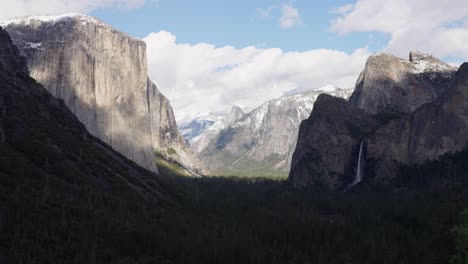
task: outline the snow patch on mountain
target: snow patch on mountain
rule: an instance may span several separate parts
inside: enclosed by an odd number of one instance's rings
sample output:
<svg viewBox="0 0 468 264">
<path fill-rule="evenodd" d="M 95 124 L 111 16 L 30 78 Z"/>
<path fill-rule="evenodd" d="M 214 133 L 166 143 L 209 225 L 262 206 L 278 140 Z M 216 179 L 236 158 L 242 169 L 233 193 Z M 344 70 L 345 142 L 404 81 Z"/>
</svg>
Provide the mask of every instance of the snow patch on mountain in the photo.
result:
<svg viewBox="0 0 468 264">
<path fill-rule="evenodd" d="M 409 58 L 409 62 L 413 64 L 414 68 L 414 73 L 438 72 L 447 72 L 449 73 L 455 71 L 457 68 L 443 61 L 433 57 L 432 55 L 419 52 L 415 51 L 411 51 Z"/>
<path fill-rule="evenodd" d="M 217 115 L 210 114 L 206 115 L 201 115 L 190 120 L 183 122 L 179 127 L 181 134 L 184 138 L 188 144 L 191 144 L 192 140 L 197 137 L 214 124 L 219 120 L 223 119 L 224 115 Z"/>
<path fill-rule="evenodd" d="M 29 26 L 38 28 L 43 25 L 47 28 L 53 28 L 57 24 L 62 22 L 65 23 L 70 23 L 74 21 L 78 22 L 82 28 L 88 24 L 92 24 L 109 29 L 120 34 L 124 35 L 135 40 L 141 41 L 141 39 L 132 36 L 124 32 L 122 32 L 113 28 L 109 25 L 105 23 L 94 17 L 85 14 L 75 13 L 67 13 L 60 15 L 32 16 L 20 17 L 13 19 L 5 21 L 0 21 L 0 26 L 4 28 L 12 25 Z"/>
<path fill-rule="evenodd" d="M 250 130 L 258 130 L 262 125 L 265 117 L 271 105 L 273 105 L 278 108 L 285 107 L 292 104 L 297 107 L 297 118 L 296 122 L 292 122 L 298 126 L 301 121 L 308 117 L 319 94 L 324 93 L 339 97 L 348 98 L 352 92 L 352 89 L 344 89 L 338 88 L 332 85 L 328 85 L 318 89 L 306 91 L 298 94 L 290 95 L 286 95 L 282 97 L 268 101 L 259 107 L 250 112 L 233 124 L 232 125 L 234 128 L 250 126 Z"/>
<path fill-rule="evenodd" d="M 220 122 L 218 126 L 213 125 L 202 134 L 204 136 L 209 134 L 208 141 L 204 141 L 196 151 L 204 158 L 205 166 L 214 172 L 223 173 L 252 173 L 257 176 L 263 176 L 287 173 L 296 144 L 299 127 L 302 121 L 310 116 L 315 102 L 320 94 L 325 93 L 339 97 L 348 98 L 353 90 L 338 88 L 331 85 L 319 89 L 315 89 L 292 95 L 288 95 L 268 101 L 229 125 Z M 257 173 L 265 173 L 260 175 Z"/>
<path fill-rule="evenodd" d="M 242 108 L 236 106 L 232 106 L 230 113 L 219 113 L 201 114 L 197 117 L 186 121 L 180 126 L 181 133 L 191 147 L 195 152 L 199 152 L 208 146 L 211 140 L 221 131 L 232 123 L 236 121 L 245 114 Z"/>
<path fill-rule="evenodd" d="M 21 17 L 13 19 L 8 21 L 2 22 L 0 24 L 3 27 L 12 24 L 32 25 L 34 22 L 39 22 L 51 24 L 55 24 L 64 21 L 78 18 L 81 22 L 87 23 L 104 24 L 97 19 L 93 17 L 87 15 L 76 13 L 68 13 L 60 15 L 42 16 L 35 16 Z"/>
</svg>

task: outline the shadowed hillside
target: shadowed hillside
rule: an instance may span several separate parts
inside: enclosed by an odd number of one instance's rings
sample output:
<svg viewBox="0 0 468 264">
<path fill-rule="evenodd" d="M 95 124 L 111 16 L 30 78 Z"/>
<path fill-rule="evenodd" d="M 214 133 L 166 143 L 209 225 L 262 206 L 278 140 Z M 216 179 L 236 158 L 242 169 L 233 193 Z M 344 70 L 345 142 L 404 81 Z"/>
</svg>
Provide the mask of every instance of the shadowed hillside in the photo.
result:
<svg viewBox="0 0 468 264">
<path fill-rule="evenodd" d="M 132 162 L 90 134 L 61 101 L 54 98 L 39 84 L 29 77 L 25 62 L 4 30 L 0 29 L 0 169 L 1 192 L 0 207 L 2 242 L 0 248 L 0 263 L 31 263 L 35 262 L 62 263 L 68 262 L 91 263 L 100 259 L 112 258 L 113 254 L 103 243 L 102 236 L 109 232 L 114 233 L 117 228 L 131 227 L 144 218 L 146 222 L 157 216 L 162 208 L 168 205 L 172 199 L 170 187 L 163 183 L 157 176 Z"/>
</svg>

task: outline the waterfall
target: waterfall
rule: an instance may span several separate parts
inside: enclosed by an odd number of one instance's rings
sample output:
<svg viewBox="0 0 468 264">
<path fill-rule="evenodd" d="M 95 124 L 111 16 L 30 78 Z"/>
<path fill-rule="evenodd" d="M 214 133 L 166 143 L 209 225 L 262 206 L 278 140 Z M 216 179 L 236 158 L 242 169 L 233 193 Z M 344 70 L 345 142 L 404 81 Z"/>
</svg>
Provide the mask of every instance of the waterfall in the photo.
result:
<svg viewBox="0 0 468 264">
<path fill-rule="evenodd" d="M 363 149 L 363 145 L 364 141 L 361 141 L 359 151 L 358 158 L 358 162 L 355 181 L 357 183 L 361 181 L 362 179 L 362 163 Z"/>
<path fill-rule="evenodd" d="M 363 157 L 363 148 L 364 142 L 363 139 L 360 143 L 359 151 L 358 156 L 358 160 L 355 178 L 353 182 L 346 188 L 347 190 L 352 188 L 355 185 L 362 181 L 363 175 L 362 167 Z"/>
</svg>

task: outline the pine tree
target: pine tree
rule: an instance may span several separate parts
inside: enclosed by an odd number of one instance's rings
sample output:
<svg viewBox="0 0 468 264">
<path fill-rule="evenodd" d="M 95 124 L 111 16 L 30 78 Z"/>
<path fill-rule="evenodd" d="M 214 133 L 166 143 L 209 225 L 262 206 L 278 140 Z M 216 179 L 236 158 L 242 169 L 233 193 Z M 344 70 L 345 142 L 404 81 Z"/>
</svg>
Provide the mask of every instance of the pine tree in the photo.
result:
<svg viewBox="0 0 468 264">
<path fill-rule="evenodd" d="M 461 214 L 462 220 L 461 224 L 452 228 L 451 232 L 454 237 L 456 245 L 456 254 L 452 256 L 450 264 L 468 264 L 468 209 L 465 209 Z"/>
</svg>

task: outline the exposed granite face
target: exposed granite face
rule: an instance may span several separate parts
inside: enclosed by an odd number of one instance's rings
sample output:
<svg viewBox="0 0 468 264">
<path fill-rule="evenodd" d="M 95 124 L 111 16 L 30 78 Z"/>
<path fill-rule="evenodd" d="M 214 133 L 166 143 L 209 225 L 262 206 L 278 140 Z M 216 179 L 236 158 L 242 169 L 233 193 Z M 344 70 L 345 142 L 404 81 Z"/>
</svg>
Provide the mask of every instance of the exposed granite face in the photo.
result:
<svg viewBox="0 0 468 264">
<path fill-rule="evenodd" d="M 379 183 L 385 183 L 397 176 L 401 165 L 415 165 L 440 158 L 443 154 L 459 152 L 468 145 L 468 63 L 464 63 L 456 73 L 450 85 L 435 101 L 424 104 L 411 113 L 389 116 L 385 111 L 377 115 L 372 115 L 340 99 L 327 96 L 319 97 L 310 118 L 302 122 L 297 146 L 293 159 L 289 179 L 296 186 L 307 186 L 311 185 L 320 186 L 331 189 L 338 189 L 346 187 L 356 172 L 359 144 L 364 141 L 364 180 Z M 418 58 L 412 55 L 413 62 Z"/>
<path fill-rule="evenodd" d="M 153 156 L 150 119 L 146 91 L 147 73 L 146 66 L 145 43 L 141 41 L 116 31 L 100 22 L 89 17 L 76 16 L 65 17 L 50 21 L 27 19 L 17 23 L 8 24 L 6 28 L 15 43 L 26 57 L 31 76 L 44 86 L 53 96 L 63 99 L 65 103 L 91 133 L 139 164 L 153 171 L 157 171 Z"/>
<path fill-rule="evenodd" d="M 310 91 L 299 94 L 286 96 L 269 101 L 223 129 L 215 136 L 209 145 L 201 153 L 206 166 L 212 171 L 225 174 L 257 176 L 278 176 L 287 175 L 291 163 L 292 155 L 296 145 L 300 122 L 309 116 L 317 97 L 322 91 Z M 344 97 L 348 95 L 348 90 L 338 89 L 328 92 Z"/>
<path fill-rule="evenodd" d="M 183 152 L 186 147 L 184 142 L 180 142 L 180 138 L 170 104 L 147 76 L 146 46 L 144 42 L 116 30 L 92 17 L 84 15 L 71 15 L 55 17 L 32 17 L 4 23 L 14 42 L 25 56 L 32 76 L 45 87 L 53 96 L 63 99 L 65 103 L 90 132 L 129 158 L 150 170 L 157 171 L 153 149 L 168 145 L 180 147 L 180 154 L 186 156 L 180 163 L 192 168 L 198 159 L 191 152 Z"/>
<path fill-rule="evenodd" d="M 113 199 L 125 197 L 127 202 L 132 198 L 140 203 L 144 201 L 165 202 L 167 198 L 163 185 L 156 175 L 132 162 L 103 142 L 90 134 L 85 127 L 65 105 L 62 100 L 54 98 L 45 88 L 29 76 L 24 59 L 19 56 L 19 52 L 13 45 L 6 31 L 0 28 L 0 164 L 0 175 L 4 178 L 3 182 L 14 182 L 19 189 L 20 185 L 32 195 L 38 195 L 37 188 L 43 189 L 44 181 L 54 187 L 50 195 L 71 192 L 69 197 L 81 193 L 85 193 L 89 189 L 98 190 L 105 199 Z"/>
<path fill-rule="evenodd" d="M 353 180 L 355 173 L 360 142 L 365 139 L 368 135 L 372 134 L 379 124 L 374 116 L 350 104 L 344 99 L 335 97 L 325 94 L 321 94 L 315 103 L 314 108 L 309 118 L 303 121 L 300 126 L 297 144 L 292 160 L 291 169 L 289 175 L 290 182 L 296 187 L 300 187 L 312 185 L 332 189 L 342 189 Z"/>
<path fill-rule="evenodd" d="M 380 128 L 368 139 L 368 158 L 377 161 L 375 168 L 375 175 L 377 180 L 381 181 L 385 181 L 394 177 L 397 169 L 400 164 L 419 164 L 429 160 L 434 160 L 447 153 L 454 153 L 462 150 L 468 143 L 468 63 L 464 63 L 457 72 L 449 89 L 435 101 L 422 106 L 412 113 L 403 117 L 404 118 L 394 120 L 387 125 Z"/>
<path fill-rule="evenodd" d="M 190 170 L 197 173 L 206 173 L 202 168 L 201 162 L 186 143 L 179 131 L 172 108 L 168 99 L 158 90 L 156 85 L 148 78 L 148 94 L 149 110 L 151 118 L 151 124 L 153 148 L 167 152 L 168 149 L 172 149 L 176 151 L 168 156 L 169 158 L 183 165 Z"/>
<path fill-rule="evenodd" d="M 229 124 L 231 124 L 235 122 L 241 118 L 245 115 L 245 113 L 242 108 L 239 107 L 234 105 L 233 107 L 232 105 L 231 111 L 228 117 L 229 121 L 228 119 Z"/>
<path fill-rule="evenodd" d="M 372 114 L 387 113 L 410 113 L 423 104 L 434 101 L 442 93 L 447 89 L 457 69 L 429 55 L 418 52 L 411 52 L 409 61 L 403 60 L 392 55 L 383 53 L 371 56 L 367 61 L 365 68 L 361 73 L 356 83 L 355 90 L 349 101 L 354 105 Z"/>
</svg>

